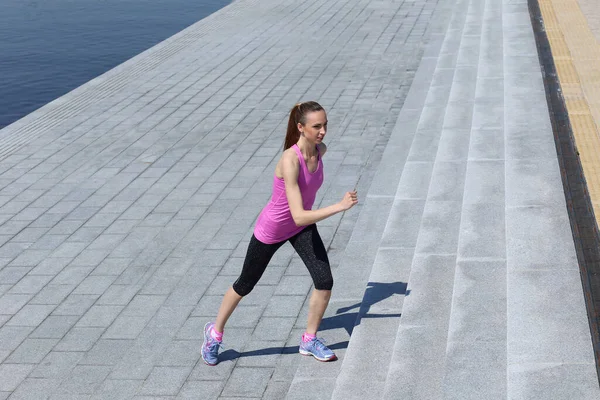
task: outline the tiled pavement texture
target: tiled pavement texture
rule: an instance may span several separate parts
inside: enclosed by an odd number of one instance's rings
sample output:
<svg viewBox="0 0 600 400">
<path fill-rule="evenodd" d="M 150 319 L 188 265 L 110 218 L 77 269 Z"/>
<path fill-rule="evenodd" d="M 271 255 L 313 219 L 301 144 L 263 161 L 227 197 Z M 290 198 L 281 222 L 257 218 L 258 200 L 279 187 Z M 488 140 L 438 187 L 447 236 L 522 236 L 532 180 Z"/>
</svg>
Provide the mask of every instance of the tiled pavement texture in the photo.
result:
<svg viewBox="0 0 600 400">
<path fill-rule="evenodd" d="M 594 0 L 578 0 L 578 4 L 587 21 L 588 26 L 594 34 L 599 43 L 600 41 L 600 8 L 598 2 Z"/>
<path fill-rule="evenodd" d="M 600 62 L 600 42 L 598 33 L 600 29 L 600 11 L 598 4 L 585 0 L 571 0 L 565 1 L 539 0 L 544 29 L 549 41 L 557 75 L 560 81 L 561 95 L 569 115 L 569 123 L 585 177 L 586 188 L 596 217 L 597 224 L 600 220 L 600 79 L 597 66 Z"/>
<path fill-rule="evenodd" d="M 341 313 L 353 308 L 359 316 L 339 368 L 323 369 L 304 361 L 298 369 L 287 399 L 315 398 L 352 399 L 377 398 L 390 399 L 598 399 L 600 392 L 579 268 L 573 241 L 534 36 L 526 0 L 469 0 L 453 2 L 448 29 L 431 37 L 377 171 L 339 269 L 349 273 L 366 261 L 373 265 L 362 298 L 350 303 L 337 291 Z M 356 262 L 349 257 L 359 252 L 367 256 Z"/>
<path fill-rule="evenodd" d="M 294 2 L 290 0 L 239 0 L 153 48 L 0 131 L 0 399 L 283 398 L 298 368 L 297 341 L 306 319 L 306 299 L 312 285 L 309 275 L 289 245 L 279 250 L 256 290 L 243 301 L 227 328 L 224 362 L 211 369 L 198 360 L 203 324 L 214 316 L 222 295 L 239 272 L 255 218 L 270 194 L 273 169 L 280 153 L 289 109 L 298 101 L 315 99 L 327 108 L 330 125 L 325 182 L 316 204 L 332 204 L 353 186 L 366 195 L 391 134 L 427 42 L 437 0 L 389 1 L 346 0 Z M 318 225 L 335 271 L 339 268 L 362 205 Z M 360 298 L 366 283 L 334 271 L 337 287 L 350 289 Z M 334 333 L 352 326 L 356 313 L 331 327 Z M 371 264 L 365 263 L 359 272 L 368 277 Z"/>
<path fill-rule="evenodd" d="M 0 398 L 232 399 L 237 398 L 290 399 L 595 399 L 600 397 L 579 275 L 532 29 L 525 0 L 365 1 L 353 0 L 293 2 L 241 0 L 2 131 L 1 135 L 0 246 Z M 320 331 L 341 358 L 336 363 L 320 363 L 295 353 L 305 322 L 311 279 L 289 245 L 279 250 L 257 289 L 244 300 L 227 326 L 221 365 L 208 367 L 198 359 L 203 323 L 214 317 L 223 293 L 238 274 L 256 216 L 268 198 L 274 166 L 280 153 L 288 110 L 296 101 L 316 99 L 327 108 L 330 124 L 325 182 L 317 203 L 337 202 L 345 190 L 357 186 L 362 204 L 319 224 L 334 268 L 335 290 Z"/>
</svg>

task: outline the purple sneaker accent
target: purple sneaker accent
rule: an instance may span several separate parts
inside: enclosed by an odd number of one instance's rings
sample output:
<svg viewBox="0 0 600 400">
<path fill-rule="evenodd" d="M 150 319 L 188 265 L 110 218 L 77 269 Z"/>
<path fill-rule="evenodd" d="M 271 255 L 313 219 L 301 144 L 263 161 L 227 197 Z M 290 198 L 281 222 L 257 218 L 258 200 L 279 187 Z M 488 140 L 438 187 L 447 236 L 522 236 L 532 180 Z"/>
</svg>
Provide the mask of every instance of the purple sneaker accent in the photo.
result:
<svg viewBox="0 0 600 400">
<path fill-rule="evenodd" d="M 207 365 L 213 366 L 218 364 L 218 354 L 221 343 L 213 338 L 210 333 L 212 328 L 214 327 L 214 323 L 208 322 L 204 328 L 204 339 L 201 350 L 201 354 L 204 361 Z"/>
<path fill-rule="evenodd" d="M 299 353 L 303 355 L 311 355 L 318 360 L 324 362 L 337 360 L 337 357 L 332 350 L 329 349 L 324 343 L 323 339 L 316 338 L 308 342 L 304 342 L 301 338 L 299 349 Z"/>
</svg>

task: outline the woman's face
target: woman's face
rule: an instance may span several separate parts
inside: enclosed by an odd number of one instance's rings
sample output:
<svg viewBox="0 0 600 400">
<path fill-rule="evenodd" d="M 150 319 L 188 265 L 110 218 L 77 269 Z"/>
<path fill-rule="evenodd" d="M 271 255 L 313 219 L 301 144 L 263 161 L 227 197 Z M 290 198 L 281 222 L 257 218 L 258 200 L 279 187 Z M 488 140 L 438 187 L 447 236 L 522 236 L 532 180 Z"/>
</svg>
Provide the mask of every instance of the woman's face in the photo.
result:
<svg viewBox="0 0 600 400">
<path fill-rule="evenodd" d="M 298 123 L 298 128 L 302 135 L 311 142 L 321 143 L 323 139 L 327 132 L 327 117 L 325 111 L 321 109 L 321 111 L 310 112 L 306 114 L 306 122 L 303 126 L 301 123 Z"/>
</svg>

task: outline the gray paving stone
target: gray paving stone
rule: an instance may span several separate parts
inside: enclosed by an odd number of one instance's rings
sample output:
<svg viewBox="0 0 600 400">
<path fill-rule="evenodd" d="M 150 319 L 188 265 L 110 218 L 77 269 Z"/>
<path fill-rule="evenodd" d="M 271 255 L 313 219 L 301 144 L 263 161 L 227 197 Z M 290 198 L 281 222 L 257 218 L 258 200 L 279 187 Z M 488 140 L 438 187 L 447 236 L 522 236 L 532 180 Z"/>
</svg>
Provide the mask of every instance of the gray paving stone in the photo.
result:
<svg viewBox="0 0 600 400">
<path fill-rule="evenodd" d="M 18 267 L 8 266 L 0 269 L 0 282 L 3 284 L 8 284 L 13 285 L 20 281 L 31 269 L 31 267 Z"/>
<path fill-rule="evenodd" d="M 140 394 L 147 395 L 175 395 L 179 392 L 191 370 L 191 367 L 155 367 L 148 378 L 147 378 L 139 392 Z"/>
<path fill-rule="evenodd" d="M 193 308 L 192 306 L 186 305 L 182 306 L 167 306 L 161 307 L 151 320 L 146 329 L 150 328 L 150 332 L 154 328 L 169 330 L 170 335 L 174 335 L 177 329 L 179 329 L 185 322 L 189 316 Z"/>
<path fill-rule="evenodd" d="M 20 231 L 12 240 L 15 242 L 20 242 L 31 243 L 35 242 L 43 236 L 48 230 L 47 228 L 39 228 L 27 227 Z"/>
<path fill-rule="evenodd" d="M 284 276 L 281 280 L 277 286 L 274 295 L 293 295 L 306 296 L 310 289 L 312 284 L 312 279 L 308 276 Z"/>
<path fill-rule="evenodd" d="M 85 249 L 86 245 L 85 243 L 73 242 L 66 242 L 57 248 L 50 256 L 56 258 L 74 258 L 79 255 L 81 251 Z"/>
<path fill-rule="evenodd" d="M 262 2 L 240 0 L 62 99 L 46 110 L 72 114 L 55 129 L 44 123 L 53 114 L 40 114 L 38 138 L 1 162 L 6 171 L 1 212 L 12 209 L 6 235 L 20 235 L 17 240 L 34 240 L 45 228 L 50 230 L 31 243 L 6 240 L 0 251 L 6 262 L 31 263 L 42 249 L 52 255 L 21 269 L 0 270 L 0 283 L 8 288 L 30 273 L 56 278 L 32 300 L 40 305 L 59 305 L 36 334 L 56 336 L 68 329 L 71 320 L 101 307 L 128 308 L 132 315 L 116 319 L 102 338 L 90 341 L 86 356 L 106 369 L 73 372 L 53 363 L 56 374 L 68 379 L 53 398 L 162 398 L 159 390 L 170 387 L 168 397 L 192 395 L 211 379 L 206 396 L 284 397 L 323 398 L 330 394 L 342 363 L 302 368 L 298 376 L 310 379 L 292 381 L 299 357 L 270 355 L 227 360 L 216 368 L 191 364 L 200 354 L 185 349 L 201 340 L 203 324 L 215 315 L 222 295 L 236 277 L 230 256 L 243 258 L 254 219 L 270 195 L 270 184 L 290 105 L 312 92 L 327 108 L 332 127 L 328 137 L 327 178 L 318 203 L 336 202 L 346 186 L 357 182 L 367 201 L 349 212 L 322 222 L 336 279 L 334 296 L 346 297 L 346 307 L 363 298 L 371 267 L 377 264 L 379 246 L 417 248 L 417 259 L 433 252 L 481 257 L 480 249 L 501 249 L 501 240 L 476 245 L 475 235 L 487 236 L 481 221 L 487 222 L 490 203 L 502 206 L 501 192 L 506 189 L 507 201 L 529 199 L 500 179 L 476 180 L 484 170 L 469 169 L 466 160 L 503 160 L 506 133 L 506 159 L 553 158 L 548 112 L 526 5 L 457 1 L 404 3 L 353 1 L 337 2 Z M 407 366 L 393 362 L 390 376 L 408 398 L 466 397 L 475 392 L 457 390 L 465 378 L 474 390 L 487 378 L 491 390 L 507 380 L 485 375 L 486 370 L 454 342 L 448 344 L 441 324 L 434 330 L 417 330 L 400 350 L 414 351 Z M 259 311 L 292 316 L 299 303 L 301 316 L 284 317 L 280 340 L 298 345 L 294 324 L 304 324 L 306 309 L 299 300 L 309 294 L 311 279 L 289 245 L 278 252 L 263 280 L 243 302 L 243 327 L 228 326 L 225 340 L 240 349 L 260 350 L 260 342 L 247 342 L 274 321 Z M 506 210 L 507 271 L 556 270 L 561 265 L 576 268 L 566 235 L 554 264 L 544 258 L 545 240 L 526 251 L 543 219 L 552 232 L 569 232 L 567 220 L 549 210 L 533 211 L 516 206 Z M 465 189 L 434 184 L 429 191 L 429 176 L 440 161 L 461 161 L 466 167 Z M 417 265 L 415 288 L 406 300 L 431 290 L 430 302 L 453 291 L 429 280 L 430 269 Z M 294 51 L 288 45 L 302 33 L 294 18 L 317 15 L 316 24 L 328 28 L 314 32 L 315 40 Z M 176 373 L 154 374 L 162 357 L 191 371 L 188 381 Z M 455 270 L 466 293 L 473 292 L 460 260 Z M 439 308 L 412 306 L 426 318 L 443 317 Z M 36 326 L 30 326 L 7 342 L 13 351 Z M 143 305 L 141 291 L 162 295 L 160 304 Z M 109 343 L 134 343 L 120 360 Z M 456 291 L 456 312 L 469 308 L 471 299 Z M 452 205 L 422 201 L 429 196 L 455 196 Z M 454 283 L 451 268 L 440 261 L 443 278 Z M 165 263 L 171 256 L 193 261 L 193 265 Z M 255 362 L 257 378 L 238 373 Z M 283 365 L 290 368 L 275 381 L 266 371 L 277 372 Z M 165 353 L 173 338 L 183 346 Z M 398 393 L 387 387 L 383 398 L 396 398 Z M 441 346 L 432 353 L 425 352 L 430 342 Z M 492 223 L 502 225 L 502 218 L 495 212 Z M 156 206 L 172 211 L 159 216 Z M 390 306 L 391 299 L 371 308 Z M 365 328 L 374 326 L 375 319 L 363 323 Z M 450 363 L 438 362 L 450 353 Z M 284 297 L 293 304 L 273 300 Z M 337 338 L 333 328 L 326 333 Z"/>
<path fill-rule="evenodd" d="M 299 382 L 293 382 L 287 394 L 286 399 L 295 400 L 293 399 L 299 400 L 307 397 L 312 398 L 318 398 L 331 391 L 332 386 L 335 384 L 335 379 L 331 378 L 323 378 L 321 379 L 311 379 L 311 386 L 304 386 Z"/>
<path fill-rule="evenodd" d="M 79 328 L 84 327 L 97 327 L 106 328 L 111 325 L 124 308 L 123 306 L 97 305 L 93 305 L 77 322 L 75 326 Z"/>
<path fill-rule="evenodd" d="M 97 276 L 95 275 L 104 276 L 102 275 L 111 276 L 117 276 L 123 273 L 132 261 L 130 258 L 106 258 L 92 271 L 91 276 Z"/>
<path fill-rule="evenodd" d="M 504 204 L 505 200 L 505 165 L 504 161 L 494 161 L 490 160 L 482 161 L 470 160 L 467 165 L 463 200 L 464 204 L 485 203 Z"/>
<path fill-rule="evenodd" d="M 187 381 L 181 389 L 179 393 L 177 398 L 182 399 L 204 399 L 209 400 L 218 399 L 220 394 L 223 389 L 224 383 L 217 381 Z"/>
<path fill-rule="evenodd" d="M 88 249 L 84 250 L 73 260 L 72 265 L 74 266 L 95 267 L 101 263 L 108 255 L 110 252 L 110 250 L 92 250 Z"/>
<path fill-rule="evenodd" d="M 59 339 L 63 338 L 78 320 L 79 316 L 54 316 L 52 315 L 48 317 L 31 333 L 30 338 Z"/>
<path fill-rule="evenodd" d="M 26 339 L 21 344 L 5 361 L 6 363 L 13 364 L 35 364 L 40 363 L 58 342 L 58 339 Z"/>
<path fill-rule="evenodd" d="M 201 316 L 214 316 L 220 305 L 223 298 L 223 294 L 212 296 L 204 296 L 198 301 L 196 306 L 191 314 L 192 317 Z M 243 302 L 240 306 L 243 306 Z"/>
<path fill-rule="evenodd" d="M 295 317 L 262 317 L 253 332 L 253 337 L 263 341 L 267 337 L 271 340 L 286 340 L 295 322 Z"/>
<path fill-rule="evenodd" d="M 61 303 L 71 292 L 75 286 L 73 285 L 60 285 L 48 284 L 28 303 L 34 305 L 41 305 L 45 304 L 48 305 L 52 304 L 57 305 Z"/>
<path fill-rule="evenodd" d="M 452 254 L 456 253 L 459 227 L 460 221 L 460 214 L 461 204 L 455 201 L 428 201 L 425 205 L 423 216 L 416 247 L 418 253 L 441 253 Z"/>
<path fill-rule="evenodd" d="M 79 285 L 90 273 L 94 268 L 90 266 L 74 266 L 70 265 L 66 267 L 59 273 L 50 282 L 50 284 L 55 285 Z"/>
<path fill-rule="evenodd" d="M 36 293 L 42 289 L 52 278 L 51 276 L 35 275 L 28 275 L 22 279 L 15 285 L 12 288 L 9 292 L 11 294 L 32 294 Z"/>
<path fill-rule="evenodd" d="M 135 339 L 149 322 L 152 316 L 151 315 L 141 316 L 134 316 L 123 314 L 121 314 L 110 326 L 102 336 L 105 339 Z"/>
<path fill-rule="evenodd" d="M 433 162 L 437 151 L 439 140 L 441 136 L 441 125 L 437 128 L 428 128 L 430 129 L 420 128 L 415 134 L 414 139 L 410 147 L 410 151 L 408 157 L 408 161 L 422 161 Z M 442 109 L 432 109 L 432 113 L 442 114 Z"/>
<path fill-rule="evenodd" d="M 398 185 L 395 197 L 398 199 L 426 199 L 430 180 L 433 169 L 433 162 L 418 162 L 410 161 L 405 164 L 402 172 L 402 176 Z"/>
<path fill-rule="evenodd" d="M 107 379 L 96 389 L 95 393 L 90 399 L 126 399 L 133 398 L 143 383 L 141 380 L 119 380 Z"/>
<path fill-rule="evenodd" d="M 0 297 L 0 314 L 16 314 L 22 307 L 28 303 L 32 296 L 28 294 L 14 294 L 8 293 Z"/>
<path fill-rule="evenodd" d="M 58 258 L 48 257 L 41 262 L 34 268 L 30 271 L 32 275 L 50 275 L 54 276 L 62 271 L 72 260 L 72 258 Z"/>
<path fill-rule="evenodd" d="M 429 191 L 427 197 L 427 201 L 461 201 L 463 197 L 463 193 L 467 166 L 465 162 L 437 162 L 434 164 Z"/>
<path fill-rule="evenodd" d="M 77 295 L 71 294 L 53 311 L 52 315 L 82 315 L 95 303 L 99 296 L 95 295 Z"/>
<path fill-rule="evenodd" d="M 171 275 L 154 275 L 148 280 L 140 292 L 141 295 L 167 295 L 173 292 L 174 289 L 182 279 L 181 276 Z"/>
<path fill-rule="evenodd" d="M 127 351 L 133 344 L 133 340 L 106 340 L 100 339 L 95 344 L 93 348 L 85 354 L 85 355 L 79 362 L 80 365 L 103 365 L 114 366 L 125 356 Z"/>
<path fill-rule="evenodd" d="M 24 339 L 33 331 L 34 327 L 30 327 L 10 326 L 5 325 L 0 328 L 0 346 L 0 350 L 7 350 L 12 351 L 17 348 Z"/>
<path fill-rule="evenodd" d="M 108 375 L 110 370 L 109 367 L 103 366 L 89 366 L 77 365 L 72 371 L 69 377 L 65 379 L 55 393 L 58 396 L 76 395 L 91 395 L 101 384 Z"/>
<path fill-rule="evenodd" d="M 467 159 L 469 149 L 470 131 L 467 129 L 444 129 L 441 134 L 436 160 L 443 161 L 463 161 Z"/>
<path fill-rule="evenodd" d="M 572 291 L 567 288 L 581 285 L 578 270 L 535 270 L 509 272 L 507 280 L 507 289 L 511 294 L 507 301 L 509 317 L 507 332 L 509 364 L 524 363 L 587 363 L 590 359 L 590 335 L 588 323 L 584 314 L 574 311 L 583 307 L 583 296 L 581 291 Z M 535 324 L 526 324 L 521 321 L 535 320 Z M 539 295 L 534 297 L 527 295 L 533 292 Z M 557 315 L 561 316 L 559 324 Z"/>
<path fill-rule="evenodd" d="M 243 301 L 240 305 L 232 315 L 227 325 L 229 327 L 243 327 L 252 328 L 256 326 L 264 312 L 264 306 L 249 305 L 244 302 Z M 220 304 L 220 300 L 216 308 L 212 309 L 212 310 L 207 318 L 213 319 Z"/>
<path fill-rule="evenodd" d="M 381 233 L 386 223 L 393 201 L 391 198 L 368 198 L 363 206 L 365 212 L 361 212 L 358 219 L 352 234 L 350 241 L 364 242 L 369 243 L 377 243 L 381 238 Z"/>
<path fill-rule="evenodd" d="M 200 353 L 198 350 L 203 343 L 199 340 L 176 340 L 171 342 L 156 365 L 163 366 L 168 366 L 191 367 L 195 366 L 200 357 Z"/>
<path fill-rule="evenodd" d="M 6 326 L 37 326 L 45 320 L 46 318 L 56 307 L 55 305 L 30 305 L 28 304 L 19 310 L 6 324 Z"/>
<path fill-rule="evenodd" d="M 115 379 L 120 380 L 127 379 L 144 380 L 148 377 L 156 363 L 170 341 L 170 338 L 162 336 L 161 337 L 137 339 L 135 343 L 127 352 L 115 367 L 113 367 L 110 375 L 110 379 Z"/>
<path fill-rule="evenodd" d="M 121 285 L 113 284 L 107 289 L 103 295 L 98 298 L 97 304 L 102 305 L 127 305 L 139 291 L 139 287 L 130 285 Z M 86 295 L 89 297 L 97 298 L 99 296 Z"/>
<path fill-rule="evenodd" d="M 448 360 L 446 367 L 446 378 L 444 384 L 444 391 L 448 397 L 456 399 L 460 398 L 477 399 L 487 395 L 506 398 L 507 390 L 505 348 L 506 344 L 503 340 L 499 342 L 476 342 L 477 344 L 462 342 L 448 342 Z"/>
<path fill-rule="evenodd" d="M 595 369 L 593 363 L 581 364 L 541 363 L 509 365 L 507 376 L 510 383 L 507 393 L 509 397 L 536 398 L 552 397 L 558 399 L 565 399 L 574 397 L 582 399 L 593 399 L 597 397 L 598 389 L 595 381 L 596 377 Z M 561 385 L 555 385 L 558 380 Z"/>
<path fill-rule="evenodd" d="M 501 342 L 506 340 L 506 301 L 507 297 L 506 284 L 503 284 L 503 280 L 506 275 L 506 263 L 502 261 L 458 261 L 456 268 L 456 287 L 453 298 L 453 317 L 450 323 L 448 337 L 449 341 L 469 343 L 490 342 Z"/>
<path fill-rule="evenodd" d="M 506 234 L 507 242 L 506 255 L 509 269 L 555 269 L 564 270 L 578 269 L 567 215 L 563 208 L 553 207 L 511 207 L 506 209 Z"/>
<path fill-rule="evenodd" d="M 117 278 L 116 274 L 109 276 L 89 276 L 84 279 L 77 287 L 73 292 L 73 294 L 93 294 L 100 295 L 104 293 L 108 287 L 110 287 Z"/>
<path fill-rule="evenodd" d="M 285 357 L 297 356 L 297 347 L 286 346 L 286 341 L 258 340 L 252 340 L 245 344 L 237 362 L 235 367 L 277 367 L 279 360 L 282 356 L 283 353 Z M 293 352 L 293 354 L 288 353 Z"/>
<path fill-rule="evenodd" d="M 89 244 L 93 241 L 104 231 L 104 227 L 91 227 L 83 226 L 78 229 L 68 238 L 68 242 L 81 242 L 87 244 L 89 249 Z"/>
<path fill-rule="evenodd" d="M 155 314 L 163 303 L 164 303 L 166 296 L 142 295 L 136 295 L 128 305 L 123 312 L 123 315 L 128 316 L 151 316 Z"/>
<path fill-rule="evenodd" d="M 65 242 L 69 235 L 44 235 L 33 244 L 30 248 L 36 250 L 54 250 L 64 242 Z"/>
<path fill-rule="evenodd" d="M 564 196 L 562 188 L 562 182 L 558 170 L 558 162 L 555 157 L 554 159 L 545 159 L 507 160 L 506 163 L 506 202 L 508 206 L 558 206 L 564 204 Z"/>
<path fill-rule="evenodd" d="M 18 267 L 35 267 L 44 259 L 50 254 L 50 250 L 34 250 L 26 249 L 8 265 Z"/>
<path fill-rule="evenodd" d="M 458 252 L 458 257 L 463 258 L 486 257 L 502 259 L 506 257 L 505 221 L 504 214 L 505 205 L 493 204 L 464 204 L 461 216 L 461 226 L 459 235 Z"/>
<path fill-rule="evenodd" d="M 51 379 L 27 378 L 22 383 L 12 394 L 10 398 L 19 399 L 47 399 L 52 392 L 59 386 L 60 380 Z"/>
<path fill-rule="evenodd" d="M 0 387 L 0 392 L 11 392 L 17 389 L 17 388 L 26 377 L 30 373 L 34 366 L 26 364 L 5 364 L 3 363 L 0 367 Z"/>
<path fill-rule="evenodd" d="M 269 368 L 236 368 L 232 373 L 222 393 L 223 396 L 242 397 L 261 397 L 267 386 L 269 379 L 273 372 L 273 370 Z"/>
<path fill-rule="evenodd" d="M 262 399 L 268 399 L 272 400 L 284 398 L 288 392 L 292 382 L 269 382 Z"/>
<path fill-rule="evenodd" d="M 306 295 L 294 296 L 288 295 L 282 296 L 274 295 L 270 300 L 263 314 L 264 317 L 294 317 L 298 315 L 303 304 L 306 298 Z"/>
</svg>

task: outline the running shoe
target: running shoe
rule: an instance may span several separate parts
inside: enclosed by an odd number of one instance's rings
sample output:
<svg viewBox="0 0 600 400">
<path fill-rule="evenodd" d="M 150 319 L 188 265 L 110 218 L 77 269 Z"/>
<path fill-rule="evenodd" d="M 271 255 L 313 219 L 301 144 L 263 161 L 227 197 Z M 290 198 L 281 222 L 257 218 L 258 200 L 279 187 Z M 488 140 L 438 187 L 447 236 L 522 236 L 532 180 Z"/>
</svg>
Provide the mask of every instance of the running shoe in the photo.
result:
<svg viewBox="0 0 600 400">
<path fill-rule="evenodd" d="M 323 339 L 317 338 L 310 341 L 304 342 L 301 338 L 300 342 L 299 349 L 300 354 L 308 356 L 311 355 L 320 361 L 324 362 L 337 360 L 337 357 L 332 350 L 327 347 L 324 343 Z"/>
<path fill-rule="evenodd" d="M 201 353 L 203 359 L 206 364 L 212 366 L 218 364 L 218 352 L 222 342 L 218 341 L 211 336 L 211 331 L 215 324 L 209 321 L 204 328 L 204 341 L 202 346 Z"/>
</svg>

